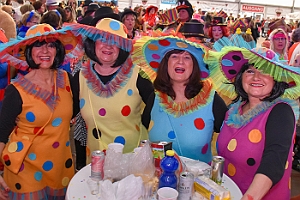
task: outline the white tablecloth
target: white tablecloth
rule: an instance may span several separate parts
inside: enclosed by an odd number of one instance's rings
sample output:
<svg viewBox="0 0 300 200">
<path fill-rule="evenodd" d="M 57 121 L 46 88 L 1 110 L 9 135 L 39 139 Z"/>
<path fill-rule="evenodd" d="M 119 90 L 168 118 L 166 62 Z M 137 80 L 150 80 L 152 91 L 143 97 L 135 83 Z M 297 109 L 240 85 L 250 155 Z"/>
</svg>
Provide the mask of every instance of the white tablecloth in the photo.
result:
<svg viewBox="0 0 300 200">
<path fill-rule="evenodd" d="M 75 175 L 70 182 L 68 187 L 66 196 L 66 200 L 79 200 L 77 199 L 84 200 L 101 200 L 100 196 L 99 194 L 95 195 L 91 195 L 90 191 L 86 182 L 91 173 L 91 165 L 89 164 L 83 168 L 78 172 Z M 240 190 L 234 182 L 225 174 L 223 176 L 223 181 L 222 185 L 231 192 L 232 200 L 240 200 L 242 196 L 242 194 Z"/>
</svg>

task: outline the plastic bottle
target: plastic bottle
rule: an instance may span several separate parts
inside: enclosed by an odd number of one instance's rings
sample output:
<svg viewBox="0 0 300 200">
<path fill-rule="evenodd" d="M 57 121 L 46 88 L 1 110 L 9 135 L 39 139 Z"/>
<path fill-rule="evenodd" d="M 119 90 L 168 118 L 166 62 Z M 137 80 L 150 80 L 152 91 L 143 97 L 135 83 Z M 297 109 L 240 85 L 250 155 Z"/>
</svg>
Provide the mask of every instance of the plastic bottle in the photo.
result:
<svg viewBox="0 0 300 200">
<path fill-rule="evenodd" d="M 166 153 L 166 155 L 161 161 L 160 165 L 163 172 L 162 173 L 159 179 L 159 188 L 166 187 L 170 187 L 176 189 L 177 187 L 177 177 L 175 173 L 178 168 L 179 164 L 178 160 L 174 157 L 174 151 L 172 150 L 168 150 Z"/>
</svg>

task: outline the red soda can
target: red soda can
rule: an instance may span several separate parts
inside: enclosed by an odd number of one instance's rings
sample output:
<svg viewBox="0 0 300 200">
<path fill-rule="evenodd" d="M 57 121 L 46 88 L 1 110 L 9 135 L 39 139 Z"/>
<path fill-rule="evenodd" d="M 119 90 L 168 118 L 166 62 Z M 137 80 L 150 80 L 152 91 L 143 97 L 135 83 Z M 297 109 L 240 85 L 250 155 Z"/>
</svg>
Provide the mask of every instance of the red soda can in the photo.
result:
<svg viewBox="0 0 300 200">
<path fill-rule="evenodd" d="M 92 152 L 92 155 L 91 160 L 92 158 L 91 167 L 91 179 L 98 180 L 98 181 L 102 180 L 104 176 L 104 172 L 103 168 L 104 166 L 105 156 L 104 152 L 100 151 L 101 150 L 97 150 Z"/>
</svg>

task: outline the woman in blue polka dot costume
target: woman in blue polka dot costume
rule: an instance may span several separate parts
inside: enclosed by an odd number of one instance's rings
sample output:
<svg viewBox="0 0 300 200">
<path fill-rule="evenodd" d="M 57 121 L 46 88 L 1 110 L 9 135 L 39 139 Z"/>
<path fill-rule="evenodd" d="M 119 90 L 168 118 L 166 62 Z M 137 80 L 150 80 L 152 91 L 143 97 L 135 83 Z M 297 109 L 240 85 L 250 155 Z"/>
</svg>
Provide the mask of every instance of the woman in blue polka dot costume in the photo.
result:
<svg viewBox="0 0 300 200">
<path fill-rule="evenodd" d="M 130 54 L 133 48 L 132 40 L 127 38 L 127 30 L 124 24 L 116 20 L 108 18 L 104 18 L 99 21 L 96 27 L 75 24 L 71 26 L 76 34 L 86 36 L 84 43 L 85 52 L 88 58 L 87 62 L 82 64 L 81 71 L 75 74 L 73 84 L 74 88 L 73 92 L 75 100 L 74 105 L 74 112 L 76 113 L 80 111 L 86 123 L 88 132 L 86 153 L 87 157 L 87 163 L 90 163 L 90 156 L 92 151 L 107 149 L 108 143 L 122 143 L 124 146 L 124 153 L 132 152 L 139 144 L 140 140 L 148 138 L 147 131 L 141 122 L 142 103 L 147 101 L 148 97 L 153 91 L 152 83 L 139 75 L 139 66 L 133 65 Z M 80 150 L 76 156 L 84 156 Z"/>
<path fill-rule="evenodd" d="M 62 29 L 56 32 L 50 25 L 44 24 L 32 26 L 28 31 L 24 39 L 11 41 L 0 47 L 0 60 L 9 62 L 10 64 L 15 63 L 14 67 L 27 67 L 22 61 L 26 61 L 29 73 L 24 76 L 19 74 L 6 89 L 2 108 L 0 116 L 0 148 L 1 158 L 4 164 L 4 174 L 0 178 L 1 189 L 0 194 L 0 199 L 26 199 L 31 200 L 52 199 L 65 200 L 65 193 L 70 180 L 74 174 L 74 169 L 70 145 L 69 136 L 70 120 L 72 116 L 72 95 L 68 73 L 57 68 L 67 59 L 66 53 L 71 53 L 75 48 L 75 46 L 71 46 L 67 41 L 71 39 L 75 41 L 77 39 L 68 29 Z M 31 140 L 31 146 L 27 144 Z"/>
</svg>

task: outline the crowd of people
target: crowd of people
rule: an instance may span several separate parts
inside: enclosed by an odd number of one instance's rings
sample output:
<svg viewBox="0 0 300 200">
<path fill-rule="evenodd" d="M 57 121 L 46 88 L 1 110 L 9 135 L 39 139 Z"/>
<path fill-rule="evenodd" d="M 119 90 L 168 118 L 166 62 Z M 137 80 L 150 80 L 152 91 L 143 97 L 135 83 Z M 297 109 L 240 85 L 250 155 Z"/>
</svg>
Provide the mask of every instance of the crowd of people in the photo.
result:
<svg viewBox="0 0 300 200">
<path fill-rule="evenodd" d="M 65 199 L 66 189 L 75 172 L 91 162 L 91 153 L 96 150 L 105 150 L 111 142 L 124 144 L 124 153 L 132 153 L 142 140 L 173 142 L 173 148 L 178 155 L 210 163 L 214 154 L 225 157 L 224 171 L 238 186 L 243 194 L 243 200 L 256 199 L 290 199 L 289 182 L 292 168 L 299 168 L 300 158 L 296 151 L 293 162 L 294 139 L 298 130 L 300 86 L 300 30 L 295 24 L 290 25 L 282 18 L 260 22 L 250 17 L 234 17 L 232 13 L 195 11 L 188 0 L 178 0 L 177 7 L 163 11 L 153 5 L 141 6 L 120 10 L 113 2 L 102 4 L 85 0 L 79 6 L 77 0 L 69 0 L 65 3 L 54 0 L 26 1 L 7 1 L 0 9 L 0 151 L 4 174 L 0 178 L 0 199 Z M 71 148 L 71 141 L 75 141 L 76 159 L 74 164 Z M 256 40 L 261 36 L 267 37 L 260 47 Z M 213 135 L 217 136 L 217 146 L 212 141 Z M 69 134 L 70 125 L 74 127 L 74 134 Z"/>
</svg>

